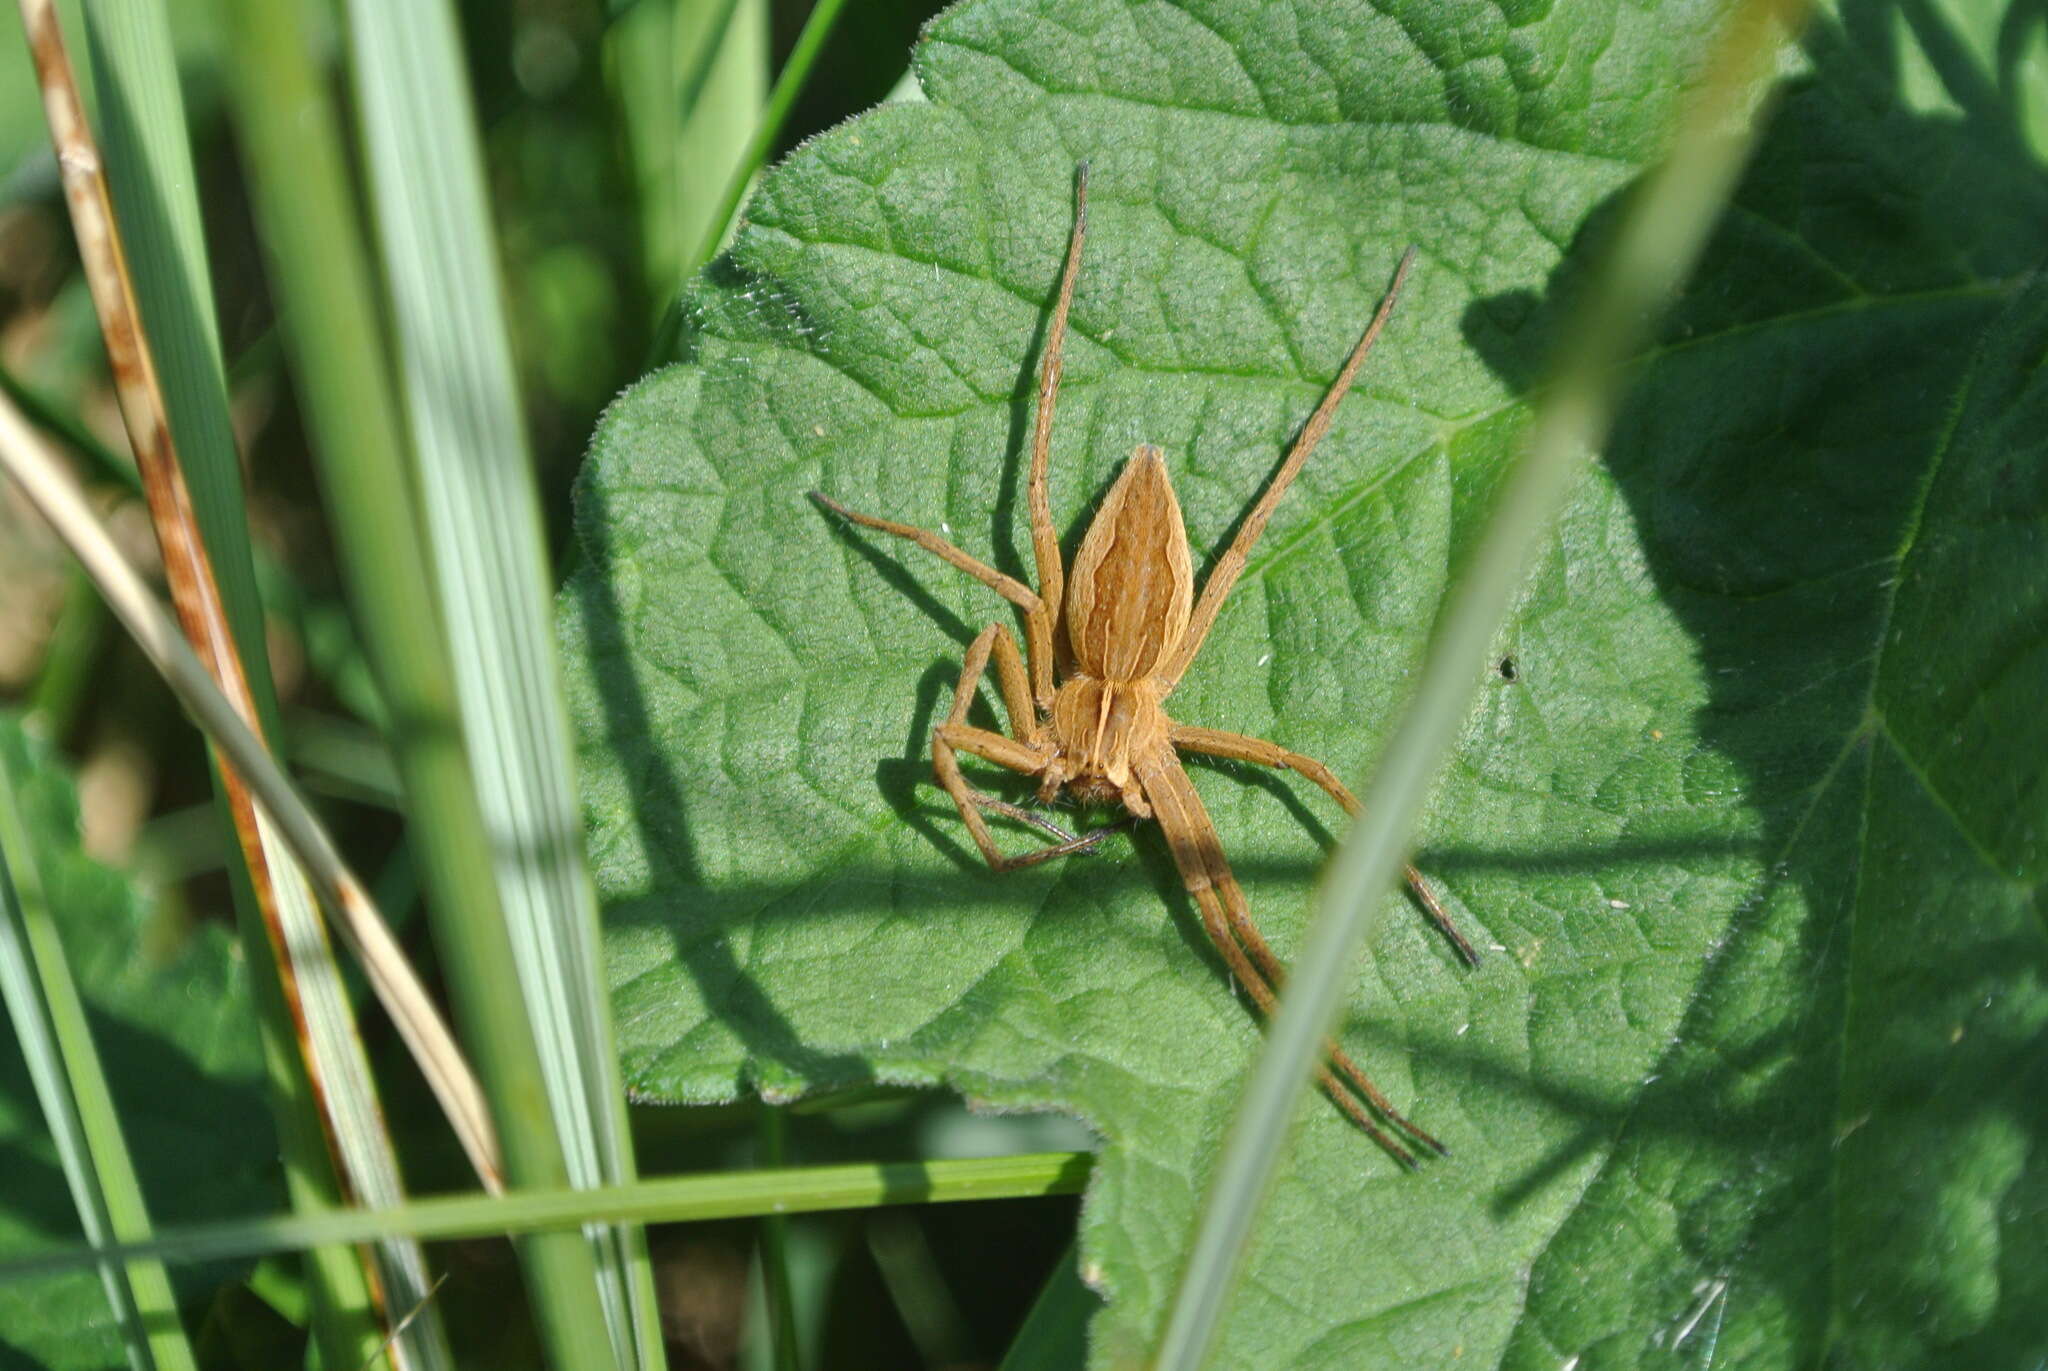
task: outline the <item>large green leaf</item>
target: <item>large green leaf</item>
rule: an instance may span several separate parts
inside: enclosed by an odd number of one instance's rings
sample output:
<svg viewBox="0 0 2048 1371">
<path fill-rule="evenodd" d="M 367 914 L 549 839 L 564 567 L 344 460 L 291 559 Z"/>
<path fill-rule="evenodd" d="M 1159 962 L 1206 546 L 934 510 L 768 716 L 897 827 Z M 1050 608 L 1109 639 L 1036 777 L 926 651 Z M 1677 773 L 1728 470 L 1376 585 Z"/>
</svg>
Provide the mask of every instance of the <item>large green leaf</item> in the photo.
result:
<svg viewBox="0 0 2048 1371">
<path fill-rule="evenodd" d="M 77 805 L 72 783 L 48 749 L 30 740 L 12 716 L 0 714 L 0 746 L 37 862 L 37 873 L 65 946 L 154 1222 L 181 1223 L 275 1210 L 282 1202 L 275 1171 L 276 1146 L 262 1092 L 261 1063 L 244 970 L 231 936 L 217 925 L 175 930 L 150 919 L 146 904 L 120 874 L 89 858 L 79 847 Z M 0 1051 L 0 1252 L 33 1249 L 79 1237 L 79 1221 L 23 1061 L 10 1035 Z M 89 1371 L 126 1364 L 116 1325 L 97 1272 L 82 1270 L 61 1276 L 0 1284 L 0 1367 L 44 1366 L 56 1371 Z M 209 1291 L 247 1264 L 172 1267 L 182 1297 L 196 1315 Z"/>
<path fill-rule="evenodd" d="M 1069 544 L 1136 441 L 1166 448 L 1199 556 L 1214 556 L 1359 332 L 1404 241 L 1422 247 L 1410 293 L 1172 707 L 1179 719 L 1266 735 L 1364 776 L 1530 406 L 1545 347 L 1625 190 L 1653 155 L 1712 9 L 1577 1 L 1553 6 L 970 0 L 936 22 L 918 60 L 931 105 L 882 108 L 807 145 L 767 179 L 732 255 L 696 289 L 691 361 L 638 385 L 599 428 L 579 510 L 588 558 L 562 609 L 628 1079 L 643 1096 L 699 1102 L 875 1079 L 949 1084 L 998 1107 L 1078 1113 L 1105 1141 L 1083 1228 L 1083 1272 L 1110 1297 L 1092 1340 L 1096 1365 L 1129 1364 L 1155 1334 L 1256 1029 L 1203 940 L 1158 836 L 1141 828 L 1095 857 L 992 875 L 928 777 L 928 737 L 971 633 L 1008 608 L 914 548 L 846 531 L 803 492 L 946 529 L 970 551 L 1028 576 L 1020 468 L 1032 378 L 1079 158 L 1092 159 L 1092 222 L 1054 448 L 1053 505 Z M 2012 110 L 2025 28 L 1986 8 L 1849 4 L 1788 53 L 1780 111 L 1700 274 L 1650 353 L 1603 461 L 1588 465 L 1425 824 L 1421 859 L 1490 954 L 1470 972 L 1399 898 L 1364 969 L 1345 1041 L 1457 1156 L 1408 1176 L 1312 1097 L 1224 1336 L 1232 1366 L 2011 1366 L 2048 1350 L 2048 1264 L 2039 1235 L 2048 954 L 2039 904 L 2047 733 L 2046 290 L 2031 286 L 2048 186 Z M 1290 949 L 1335 818 L 1316 791 L 1234 767 L 1196 774 L 1263 927 Z"/>
</svg>

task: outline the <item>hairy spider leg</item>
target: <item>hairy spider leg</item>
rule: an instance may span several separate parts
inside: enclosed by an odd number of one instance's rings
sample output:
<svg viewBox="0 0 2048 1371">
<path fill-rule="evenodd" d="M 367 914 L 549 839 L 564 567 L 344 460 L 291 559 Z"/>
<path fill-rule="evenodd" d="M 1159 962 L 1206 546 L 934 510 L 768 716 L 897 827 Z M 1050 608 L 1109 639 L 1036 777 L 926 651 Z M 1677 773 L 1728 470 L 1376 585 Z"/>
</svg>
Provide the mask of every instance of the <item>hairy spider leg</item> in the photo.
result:
<svg viewBox="0 0 2048 1371">
<path fill-rule="evenodd" d="M 1033 547 L 1051 652 L 1042 656 L 1034 652 L 1031 663 L 1034 694 L 1040 708 L 1051 709 L 1055 665 L 1063 675 L 1068 668 L 1066 654 L 1059 649 L 1059 626 L 1063 609 L 1064 567 L 1051 513 L 1047 484 L 1053 415 L 1063 372 L 1063 349 L 1072 298 L 1086 234 L 1087 186 L 1088 169 L 1085 161 L 1076 169 L 1074 221 L 1045 347 L 1039 384 L 1027 494 Z"/>
<path fill-rule="evenodd" d="M 1040 774 L 1056 755 L 1041 731 L 1028 694 L 1025 669 L 1013 637 L 1003 624 L 990 624 L 969 647 L 950 714 L 933 732 L 932 746 L 935 777 L 955 803 L 978 849 L 992 868 L 1003 872 L 1091 849 L 1115 829 L 1109 826 L 1075 837 L 1016 806 L 970 787 L 959 767 L 956 751 L 963 751 L 1028 775 Z M 989 808 L 1060 835 L 1064 841 L 1012 858 L 997 849 L 981 811 Z M 965 718 L 993 652 L 999 687 L 1017 738 L 968 725 Z"/>
<path fill-rule="evenodd" d="M 812 500 L 857 525 L 905 539 L 930 552 L 998 593 L 1025 613 L 1027 649 L 1033 662 L 1034 679 L 1039 661 L 1051 662 L 1052 622 L 1041 597 L 1024 584 L 977 559 L 927 529 L 857 512 L 818 491 L 811 491 Z"/>
<path fill-rule="evenodd" d="M 996 813 L 1036 828 L 1063 843 L 1075 841 L 1075 836 L 1040 813 L 977 790 L 973 795 L 975 805 L 989 812 Z"/>
<path fill-rule="evenodd" d="M 1221 730 L 1175 724 L 1170 736 L 1174 746 L 1193 752 L 1295 771 L 1315 783 L 1355 818 L 1363 807 L 1325 764 L 1266 740 Z M 1448 938 L 1468 965 L 1477 966 L 1478 956 L 1420 872 L 1411 864 L 1403 865 L 1406 883 L 1440 931 Z"/>
<path fill-rule="evenodd" d="M 1138 760 L 1137 773 L 1188 891 L 1196 902 L 1208 937 L 1264 1016 L 1271 1016 L 1282 977 L 1279 962 L 1251 920 L 1247 902 L 1222 851 L 1216 831 L 1189 777 L 1170 748 L 1162 748 Z M 1402 1165 L 1414 1168 L 1414 1156 L 1384 1131 L 1357 1096 L 1363 1096 L 1381 1116 L 1433 1152 L 1449 1155 L 1443 1145 L 1400 1113 L 1348 1055 L 1332 1040 L 1324 1041 L 1327 1064 L 1318 1068 L 1317 1080 L 1327 1097 L 1354 1123 Z"/>
<path fill-rule="evenodd" d="M 1054 694 L 1055 643 L 1064 585 L 1064 569 L 1050 510 L 1047 486 L 1052 421 L 1063 369 L 1063 353 L 1067 322 L 1086 231 L 1087 166 L 1084 162 L 1076 171 L 1074 221 L 1041 365 L 1027 496 L 1030 511 L 1033 549 L 1041 586 L 1039 593 L 967 554 L 928 530 L 856 512 L 816 491 L 811 498 L 854 523 L 912 541 L 1003 595 L 1024 612 L 1031 697 L 1041 710 L 1050 710 Z"/>
<path fill-rule="evenodd" d="M 1005 627 L 991 624 L 971 645 L 949 717 L 933 733 L 934 770 L 991 868 L 1004 871 L 1092 848 L 1121 823 L 1075 837 L 1038 815 L 971 787 L 958 767 L 961 750 L 1028 775 L 1046 775 L 1058 753 L 1039 720 L 1055 698 L 1054 674 L 1072 670 L 1059 636 L 1066 580 L 1047 490 L 1052 421 L 1063 370 L 1063 343 L 1086 231 L 1087 166 L 1076 171 L 1075 216 L 1041 366 L 1027 494 L 1040 591 L 1035 592 L 925 529 L 858 513 L 814 491 L 817 502 L 859 525 L 912 541 L 1001 594 L 1024 612 L 1028 668 Z M 1154 809 L 1211 941 L 1262 1012 L 1270 1014 L 1285 971 L 1255 926 L 1209 817 L 1171 746 L 1161 745 L 1135 760 L 1140 790 Z M 1339 405 L 1389 317 L 1417 252 L 1408 249 L 1374 318 L 1263 494 L 1214 568 L 1177 643 L 1153 678 L 1163 700 L 1191 664 L 1279 501 L 1330 426 Z M 1347 1116 L 1405 1166 L 1415 1164 L 1411 1153 L 1387 1134 L 1360 1100 L 1424 1146 L 1441 1154 L 1447 1149 L 1400 1114 L 1340 1047 L 1329 1040 L 1318 1083 Z M 1175 728 L 1172 740 L 1193 750 L 1294 769 L 1314 781 L 1354 815 L 1357 802 L 1323 764 L 1255 738 L 1212 730 Z M 992 656 L 1016 737 L 969 726 L 965 716 Z M 982 811 L 1002 813 L 1063 839 L 1051 846 L 1010 859 L 996 849 Z M 1469 961 L 1474 954 L 1413 866 L 1406 873 L 1420 901 Z"/>
<path fill-rule="evenodd" d="M 1347 394 L 1365 358 L 1385 326 L 1418 251 L 1411 245 L 1399 261 L 1391 284 L 1374 317 L 1333 384 L 1304 427 L 1282 465 L 1205 582 L 1182 641 L 1160 675 L 1166 692 L 1170 692 L 1196 657 L 1222 605 L 1243 570 L 1275 507 L 1329 428 L 1339 404 Z"/>
</svg>

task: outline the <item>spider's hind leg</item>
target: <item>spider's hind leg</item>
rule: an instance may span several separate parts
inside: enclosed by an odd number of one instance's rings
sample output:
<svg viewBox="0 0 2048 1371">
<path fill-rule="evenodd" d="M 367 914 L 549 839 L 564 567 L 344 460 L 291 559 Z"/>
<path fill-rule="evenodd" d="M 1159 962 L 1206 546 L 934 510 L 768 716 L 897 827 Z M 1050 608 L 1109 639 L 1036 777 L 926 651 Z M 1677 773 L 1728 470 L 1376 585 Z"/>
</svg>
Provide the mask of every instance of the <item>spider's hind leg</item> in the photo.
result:
<svg viewBox="0 0 2048 1371">
<path fill-rule="evenodd" d="M 1291 751 L 1265 739 L 1197 726 L 1176 725 L 1171 736 L 1175 746 L 1192 752 L 1291 770 L 1316 784 L 1354 818 L 1362 812 L 1359 802 L 1327 766 L 1316 759 Z M 1428 881 L 1412 863 L 1404 864 L 1404 880 L 1431 920 L 1469 966 L 1478 966 L 1478 951 L 1457 925 Z"/>
<path fill-rule="evenodd" d="M 946 720 L 934 730 L 932 748 L 936 780 L 954 801 L 979 851 L 994 870 L 1007 871 L 1062 856 L 1091 850 L 1116 827 L 1106 827 L 1077 836 L 1033 812 L 972 788 L 959 768 L 957 753 L 963 751 L 1027 775 L 1044 775 L 1057 754 L 1038 724 L 1023 662 L 1009 630 L 1001 624 L 992 624 L 975 639 L 966 656 L 951 711 Z M 992 657 L 1015 738 L 969 725 L 965 718 Z M 1028 824 L 1062 840 L 1046 847 L 1013 857 L 1000 853 L 982 813 L 987 809 Z"/>
<path fill-rule="evenodd" d="M 1201 914 L 1205 932 L 1237 980 L 1265 1016 L 1273 1014 L 1285 970 L 1250 918 L 1247 902 L 1230 869 L 1208 815 L 1181 764 L 1169 748 L 1141 763 L 1139 773 L 1187 890 Z M 1326 1064 L 1318 1067 L 1317 1080 L 1326 1095 L 1350 1120 L 1406 1168 L 1416 1165 L 1413 1154 L 1379 1125 L 1382 1119 L 1433 1153 L 1449 1155 L 1443 1144 L 1402 1115 L 1334 1040 L 1325 1039 Z"/>
</svg>

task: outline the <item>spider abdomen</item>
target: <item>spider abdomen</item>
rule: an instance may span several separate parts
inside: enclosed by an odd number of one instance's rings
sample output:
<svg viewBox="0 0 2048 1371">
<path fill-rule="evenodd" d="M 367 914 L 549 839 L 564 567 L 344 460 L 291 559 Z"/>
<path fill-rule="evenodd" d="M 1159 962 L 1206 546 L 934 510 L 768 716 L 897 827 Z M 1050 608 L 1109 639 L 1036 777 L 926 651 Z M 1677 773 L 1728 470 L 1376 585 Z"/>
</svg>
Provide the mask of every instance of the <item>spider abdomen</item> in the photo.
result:
<svg viewBox="0 0 2048 1371">
<path fill-rule="evenodd" d="M 1160 448 L 1141 444 L 1092 521 L 1074 562 L 1067 590 L 1067 632 L 1076 666 L 1084 674 L 1112 681 L 1136 681 L 1158 673 L 1186 633 L 1192 606 L 1192 566 L 1186 531 Z"/>
</svg>

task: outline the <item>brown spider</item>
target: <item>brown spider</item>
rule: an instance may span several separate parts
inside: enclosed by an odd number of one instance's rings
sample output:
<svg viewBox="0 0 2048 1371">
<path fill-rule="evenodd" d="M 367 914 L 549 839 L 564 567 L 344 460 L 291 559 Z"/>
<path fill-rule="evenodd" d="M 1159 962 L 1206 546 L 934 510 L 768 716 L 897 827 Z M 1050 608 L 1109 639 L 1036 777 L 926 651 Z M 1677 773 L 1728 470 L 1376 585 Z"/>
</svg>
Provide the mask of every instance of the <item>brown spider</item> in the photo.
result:
<svg viewBox="0 0 2048 1371">
<path fill-rule="evenodd" d="M 956 759 L 961 750 L 1039 779 L 1038 799 L 1050 803 L 1064 786 L 1087 804 L 1121 804 L 1134 819 L 1156 818 L 1211 941 L 1262 1012 L 1271 1013 L 1284 968 L 1249 917 L 1248 904 L 1176 749 L 1295 770 L 1319 786 L 1354 816 L 1357 800 L 1324 764 L 1265 740 L 1172 721 L 1162 705 L 1190 666 L 1277 503 L 1319 442 L 1391 311 L 1416 253 L 1408 249 L 1374 318 L 1277 473 L 1194 599 L 1189 542 L 1160 448 L 1141 444 L 1090 524 L 1067 580 L 1046 494 L 1051 424 L 1061 376 L 1064 335 L 1086 229 L 1086 166 L 1077 173 L 1075 218 L 1050 327 L 1039 388 L 1028 489 L 1033 546 L 1041 588 L 1037 593 L 926 530 L 855 512 L 814 491 L 817 501 L 858 525 L 911 540 L 1000 593 L 1024 612 L 1029 671 L 1007 626 L 991 623 L 968 648 L 951 712 L 932 734 L 934 770 L 989 865 L 1000 872 L 1093 848 L 1113 827 L 1075 837 L 1035 813 L 970 787 Z M 1417 1143 L 1443 1156 L 1447 1149 L 1401 1114 L 1333 1041 L 1318 1083 L 1346 1115 L 1405 1166 L 1415 1164 L 1409 1151 L 1383 1131 L 1364 1102 Z M 991 838 L 983 809 L 1031 824 L 1061 841 L 1021 856 L 1004 856 Z M 1014 737 L 969 725 L 966 716 L 992 657 Z M 1477 957 L 1419 873 L 1409 865 L 1406 880 L 1432 919 L 1469 963 Z"/>
</svg>

